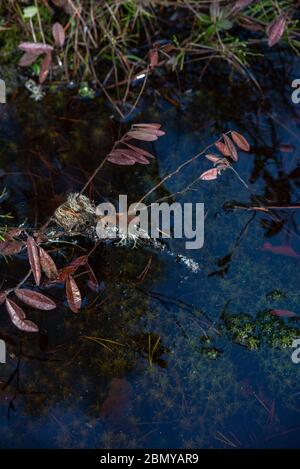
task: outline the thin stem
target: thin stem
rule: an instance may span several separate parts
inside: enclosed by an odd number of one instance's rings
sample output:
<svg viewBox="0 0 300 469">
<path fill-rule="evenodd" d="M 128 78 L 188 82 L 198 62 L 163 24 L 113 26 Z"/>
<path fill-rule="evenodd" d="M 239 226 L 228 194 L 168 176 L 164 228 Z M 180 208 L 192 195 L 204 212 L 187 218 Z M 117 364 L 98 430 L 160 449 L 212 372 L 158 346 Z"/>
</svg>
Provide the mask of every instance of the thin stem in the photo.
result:
<svg viewBox="0 0 300 469">
<path fill-rule="evenodd" d="M 249 189 L 249 187 L 244 180 L 240 177 L 238 173 L 233 167 L 233 166 L 232 167 L 231 165 L 227 167 L 230 168 L 234 173 L 240 181 L 245 187 L 247 189 Z"/>
</svg>

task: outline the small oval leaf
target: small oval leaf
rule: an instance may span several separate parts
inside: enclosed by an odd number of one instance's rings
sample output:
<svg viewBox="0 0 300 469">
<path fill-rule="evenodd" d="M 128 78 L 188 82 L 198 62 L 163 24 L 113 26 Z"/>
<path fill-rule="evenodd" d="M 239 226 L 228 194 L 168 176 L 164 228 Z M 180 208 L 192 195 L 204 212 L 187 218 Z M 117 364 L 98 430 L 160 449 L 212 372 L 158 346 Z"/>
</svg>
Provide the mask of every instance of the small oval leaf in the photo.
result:
<svg viewBox="0 0 300 469">
<path fill-rule="evenodd" d="M 250 146 L 248 142 L 244 136 L 239 133 L 235 131 L 232 131 L 231 134 L 232 139 L 234 142 L 238 147 L 240 149 L 246 152 L 249 152 L 250 148 Z"/>
<path fill-rule="evenodd" d="M 276 19 L 269 25 L 268 26 L 266 30 L 268 37 L 268 43 L 269 47 L 272 47 L 279 42 L 284 33 L 286 24 L 286 18 L 283 14 Z"/>
<path fill-rule="evenodd" d="M 23 288 L 25 289 L 15 289 L 14 292 L 17 297 L 24 303 L 37 309 L 42 310 L 51 310 L 56 308 L 56 303 L 46 296 L 40 293 L 27 289 Z"/>
<path fill-rule="evenodd" d="M 45 274 L 50 280 L 54 280 L 58 275 L 58 271 L 56 266 L 55 263 L 51 257 L 44 249 L 40 247 L 39 250 L 40 261 L 42 269 Z"/>
<path fill-rule="evenodd" d="M 40 285 L 41 275 L 41 268 L 38 250 L 38 247 L 34 239 L 30 236 L 28 236 L 27 241 L 27 248 L 29 261 L 35 281 L 36 285 L 38 286 Z"/>
<path fill-rule="evenodd" d="M 36 53 L 42 54 L 43 53 L 48 53 L 52 51 L 53 49 L 53 47 L 47 44 L 41 43 L 34 43 L 28 42 L 24 42 L 18 45 L 19 49 L 25 52 Z"/>
<path fill-rule="evenodd" d="M 202 180 L 208 180 L 206 181 L 217 179 L 218 175 L 218 170 L 217 168 L 213 168 L 207 171 L 206 171 L 200 175 L 199 179 Z"/>
<path fill-rule="evenodd" d="M 287 310 L 273 310 L 269 313 L 272 315 L 280 317 L 289 317 L 289 318 L 293 317 L 297 317 L 299 316 L 295 313 L 291 311 Z"/>
<path fill-rule="evenodd" d="M 53 25 L 52 29 L 52 33 L 57 47 L 63 47 L 63 46 L 65 42 L 65 32 L 63 26 L 59 23 L 57 22 Z"/>
<path fill-rule="evenodd" d="M 6 302 L 6 309 L 14 325 L 19 329 L 26 332 L 38 332 L 39 329 L 38 326 L 31 321 L 30 320 L 26 320 L 26 316 L 24 312 L 21 307 L 11 300 L 10 301 L 7 297 L 5 304 Z"/>
<path fill-rule="evenodd" d="M 223 134 L 223 138 L 226 146 L 231 158 L 235 161 L 238 161 L 238 156 L 236 148 L 234 144 L 230 138 L 225 134 Z"/>
<path fill-rule="evenodd" d="M 77 313 L 78 313 L 81 307 L 82 301 L 81 294 L 79 289 L 74 279 L 71 275 L 69 275 L 66 282 L 66 291 L 68 304 L 72 312 Z"/>
<path fill-rule="evenodd" d="M 230 153 L 227 147 L 224 143 L 220 142 L 216 142 L 215 145 L 218 150 L 225 156 L 227 157 L 230 156 Z"/>
<path fill-rule="evenodd" d="M 51 53 L 47 53 L 42 63 L 39 76 L 39 83 L 42 84 L 44 83 L 49 73 L 52 63 L 52 58 Z"/>
</svg>

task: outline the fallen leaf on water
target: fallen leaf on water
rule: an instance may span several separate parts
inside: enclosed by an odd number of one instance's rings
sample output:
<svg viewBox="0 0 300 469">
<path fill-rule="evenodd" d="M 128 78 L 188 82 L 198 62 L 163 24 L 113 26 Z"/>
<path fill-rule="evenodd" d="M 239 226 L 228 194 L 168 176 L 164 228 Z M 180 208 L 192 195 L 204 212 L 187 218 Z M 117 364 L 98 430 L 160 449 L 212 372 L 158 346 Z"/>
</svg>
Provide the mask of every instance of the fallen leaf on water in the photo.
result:
<svg viewBox="0 0 300 469">
<path fill-rule="evenodd" d="M 279 310 L 273 310 L 269 313 L 275 316 L 282 317 L 298 317 L 298 315 L 297 314 L 293 312 L 288 310 L 281 309 Z"/>
<path fill-rule="evenodd" d="M 128 411 L 132 395 L 132 388 L 130 384 L 127 380 L 118 378 L 113 378 L 110 383 L 108 392 L 107 396 L 102 405 L 101 416 L 113 422 L 117 422 L 121 419 L 126 419 L 126 411 Z"/>
<path fill-rule="evenodd" d="M 299 258 L 300 256 L 292 247 L 288 245 L 274 246 L 270 243 L 269 242 L 265 242 L 263 245 L 262 250 L 269 251 L 275 254 L 284 255 L 286 256 Z"/>
</svg>

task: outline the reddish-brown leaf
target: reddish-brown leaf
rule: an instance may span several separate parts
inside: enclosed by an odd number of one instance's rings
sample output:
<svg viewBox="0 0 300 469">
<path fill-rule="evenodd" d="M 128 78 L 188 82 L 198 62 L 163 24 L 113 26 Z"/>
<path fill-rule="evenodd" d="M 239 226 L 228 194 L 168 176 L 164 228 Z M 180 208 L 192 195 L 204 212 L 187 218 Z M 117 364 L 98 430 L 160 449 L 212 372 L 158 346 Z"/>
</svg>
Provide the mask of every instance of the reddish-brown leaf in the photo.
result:
<svg viewBox="0 0 300 469">
<path fill-rule="evenodd" d="M 39 256 L 38 247 L 34 239 L 30 236 L 28 236 L 27 241 L 27 248 L 29 261 L 36 285 L 38 286 L 40 285 L 41 275 L 41 266 Z"/>
<path fill-rule="evenodd" d="M 29 66 L 34 63 L 39 56 L 40 55 L 43 53 L 41 52 L 34 53 L 30 52 L 25 52 L 23 56 L 21 58 L 18 64 L 19 66 L 24 67 Z"/>
<path fill-rule="evenodd" d="M 96 276 L 90 264 L 87 264 L 86 266 L 88 274 L 89 279 L 88 284 L 89 288 L 93 291 L 98 292 L 98 290 L 99 284 Z"/>
<path fill-rule="evenodd" d="M 165 132 L 158 130 L 149 128 L 149 129 L 134 130 L 127 132 L 127 136 L 131 138 L 143 141 L 154 141 L 158 139 L 158 137 L 162 136 L 166 133 Z"/>
<path fill-rule="evenodd" d="M 150 158 L 155 158 L 155 156 L 149 152 L 143 149 L 128 143 L 129 142 L 124 142 L 125 145 L 136 152 L 137 153 L 141 154 L 143 156 Z"/>
<path fill-rule="evenodd" d="M 58 275 L 58 271 L 56 266 L 55 263 L 51 257 L 44 249 L 40 247 L 39 252 L 41 267 L 46 276 L 51 280 L 54 280 Z"/>
<path fill-rule="evenodd" d="M 217 155 L 211 154 L 206 154 L 205 157 L 206 158 L 212 162 L 215 163 L 223 161 L 223 158 Z"/>
<path fill-rule="evenodd" d="M 231 139 L 225 134 L 223 134 L 223 138 L 226 146 L 231 158 L 235 161 L 238 161 L 238 154 L 235 146 Z"/>
<path fill-rule="evenodd" d="M 131 160 L 132 160 L 137 163 L 144 164 L 148 164 L 150 163 L 148 159 L 144 156 L 131 149 L 117 149 L 110 153 L 108 160 L 111 161 L 111 155 L 113 159 L 117 158 L 117 161 L 121 156 L 121 158 L 125 158 L 126 161 Z"/>
<path fill-rule="evenodd" d="M 47 44 L 39 43 L 24 42 L 18 45 L 19 49 L 20 49 L 25 52 L 29 52 L 34 54 L 38 53 L 40 54 L 44 53 L 48 53 L 52 51 L 53 49 L 53 47 Z"/>
<path fill-rule="evenodd" d="M 59 23 L 57 22 L 53 25 L 52 29 L 52 33 L 57 47 L 63 47 L 63 46 L 65 42 L 65 32 L 63 26 Z"/>
<path fill-rule="evenodd" d="M 154 69 L 158 64 L 158 50 L 156 49 L 152 49 L 154 50 L 150 50 L 149 55 L 150 69 Z"/>
<path fill-rule="evenodd" d="M 73 260 L 69 265 L 75 268 L 74 272 L 76 271 L 78 267 L 85 265 L 88 261 L 88 257 L 85 255 L 83 255 Z"/>
<path fill-rule="evenodd" d="M 237 132 L 233 131 L 232 130 L 231 135 L 232 139 L 239 149 L 243 150 L 243 151 L 247 152 L 250 150 L 250 146 L 248 142 L 244 136 Z"/>
<path fill-rule="evenodd" d="M 297 317 L 299 316 L 295 313 L 291 311 L 287 310 L 272 310 L 270 313 L 275 316 L 282 317 Z"/>
<path fill-rule="evenodd" d="M 11 300 L 10 301 L 7 297 L 5 304 L 6 302 L 6 309 L 14 325 L 19 329 L 26 332 L 38 332 L 39 329 L 38 326 L 31 321 L 30 320 L 26 320 L 26 316 L 25 313 L 21 307 Z"/>
<path fill-rule="evenodd" d="M 14 238 L 19 236 L 23 230 L 21 229 L 23 228 L 12 228 L 5 233 L 4 241 L 0 241 L 0 254 L 4 255 L 11 255 L 18 254 L 22 249 L 24 245 L 25 244 L 21 241 L 14 240 Z"/>
<path fill-rule="evenodd" d="M 117 150 L 115 150 L 108 155 L 107 160 L 108 161 L 110 162 L 118 165 L 131 166 L 135 164 L 135 160 L 132 158 L 128 157 L 122 153 L 118 153 Z"/>
<path fill-rule="evenodd" d="M 46 296 L 40 293 L 27 289 L 23 288 L 25 289 L 15 289 L 14 292 L 17 297 L 24 303 L 37 309 L 42 310 L 51 310 L 56 308 L 56 303 Z"/>
<path fill-rule="evenodd" d="M 7 292 L 0 292 L 0 305 L 1 305 L 5 302 L 7 294 L 5 293 Z"/>
<path fill-rule="evenodd" d="M 224 143 L 220 142 L 216 142 L 215 145 L 218 150 L 225 156 L 230 156 L 230 153 L 227 147 Z"/>
<path fill-rule="evenodd" d="M 217 168 L 213 168 L 207 171 L 206 171 L 200 175 L 199 179 L 201 180 L 205 180 L 209 181 L 212 180 L 217 179 L 218 174 L 218 170 Z"/>
<path fill-rule="evenodd" d="M 138 124 L 133 124 L 132 127 L 135 128 L 153 129 L 157 129 L 157 130 L 161 128 L 161 124 L 155 123 L 136 123 Z"/>
<path fill-rule="evenodd" d="M 19 254 L 22 249 L 24 245 L 25 244 L 21 241 L 3 241 L 5 242 L 0 242 L 0 254 L 6 256 Z"/>
<path fill-rule="evenodd" d="M 10 240 L 14 238 L 19 236 L 22 233 L 23 229 L 18 227 L 19 228 L 12 228 L 8 230 L 5 234 L 5 240 Z"/>
<path fill-rule="evenodd" d="M 72 312 L 77 313 L 78 313 L 81 307 L 82 301 L 81 294 L 79 289 L 74 279 L 71 275 L 69 275 L 66 282 L 66 292 L 68 304 Z"/>
<path fill-rule="evenodd" d="M 285 30 L 286 22 L 286 18 L 284 15 L 280 15 L 279 17 L 275 19 L 272 23 L 269 24 L 266 30 L 268 37 L 268 43 L 269 47 L 271 47 L 278 43 L 283 35 Z"/>
<path fill-rule="evenodd" d="M 54 281 L 61 282 L 65 282 L 69 276 L 70 275 L 75 273 L 80 266 L 84 266 L 87 262 L 88 261 L 88 257 L 84 255 L 79 257 L 75 259 L 68 265 L 58 271 L 58 275 Z"/>
<path fill-rule="evenodd" d="M 39 83 L 42 84 L 44 83 L 49 73 L 52 63 L 52 57 L 51 53 L 47 53 L 42 63 L 39 76 Z"/>
</svg>

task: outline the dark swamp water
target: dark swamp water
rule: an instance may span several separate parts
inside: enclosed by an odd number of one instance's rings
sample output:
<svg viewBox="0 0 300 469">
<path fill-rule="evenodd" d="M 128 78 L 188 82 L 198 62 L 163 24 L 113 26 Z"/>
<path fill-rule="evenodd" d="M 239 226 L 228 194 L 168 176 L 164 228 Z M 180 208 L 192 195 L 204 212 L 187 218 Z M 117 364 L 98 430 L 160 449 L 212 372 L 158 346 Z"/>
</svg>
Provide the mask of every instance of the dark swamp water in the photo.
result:
<svg viewBox="0 0 300 469">
<path fill-rule="evenodd" d="M 300 174 L 300 106 L 291 103 L 291 81 L 299 76 L 298 61 L 284 52 L 255 66 L 254 73 L 262 88 L 262 96 L 251 83 L 217 66 L 199 84 L 196 75 L 192 84 L 182 80 L 181 110 L 165 99 L 165 95 L 178 98 L 175 89 L 162 79 L 148 90 L 131 122 L 160 122 L 167 134 L 155 144 L 156 160 L 148 167 L 121 168 L 107 164 L 99 175 L 90 194 L 98 201 L 117 199 L 119 193 L 127 193 L 134 202 L 171 170 L 212 142 L 224 131 L 234 129 L 245 134 L 251 143 L 251 153 L 242 153 L 235 168 L 250 187 L 252 194 L 246 190 L 232 172 L 227 171 L 216 181 L 198 183 L 193 191 L 177 196 L 176 202 L 205 202 L 206 219 L 204 248 L 187 253 L 201 268 L 194 274 L 174 257 L 142 246 L 132 249 L 109 245 L 100 246 L 90 261 L 102 285 L 99 295 L 89 292 L 79 276 L 78 281 L 85 295 L 84 308 L 77 316 L 68 309 L 62 287 L 43 290 L 58 303 L 57 309 L 45 313 L 27 309 L 28 317 L 39 324 L 40 334 L 26 334 L 16 331 L 1 306 L 0 324 L 1 336 L 7 343 L 7 363 L 0 366 L 0 444 L 2 448 L 252 448 L 299 447 L 300 411 L 300 366 L 291 362 L 292 340 L 300 335 L 300 323 L 294 318 L 280 318 L 270 314 L 270 310 L 288 310 L 300 315 L 300 273 L 299 210 L 288 210 L 265 213 L 231 209 L 232 203 L 253 204 L 251 197 L 264 203 L 291 204 L 299 202 Z M 91 172 L 110 149 L 114 136 L 130 126 L 111 119 L 112 112 L 100 98 L 86 100 L 76 97 L 72 91 L 57 91 L 40 102 L 33 102 L 23 90 L 17 90 L 1 111 L 0 141 L 1 188 L 6 187 L 8 195 L 1 205 L 2 213 L 12 212 L 14 225 L 23 222 L 32 227 L 43 223 L 63 200 L 66 193 L 80 189 Z M 14 285 L 29 268 L 25 256 L 19 255 L 9 262 L 1 258 L 1 282 L 4 288 Z M 201 158 L 178 177 L 171 179 L 159 192 L 159 196 L 176 192 L 210 166 Z M 88 248 L 83 242 L 79 247 L 54 245 L 51 252 L 54 258 L 65 263 Z M 168 244 L 173 252 L 185 255 L 184 240 L 173 240 Z M 149 262 L 151 266 L 143 282 L 139 277 Z M 65 259 L 58 255 L 57 247 L 61 249 Z"/>
</svg>

